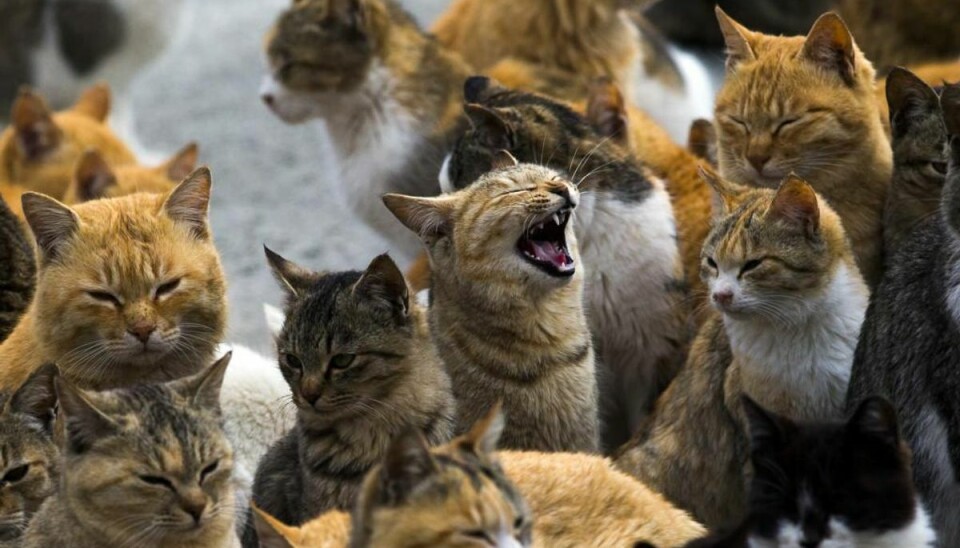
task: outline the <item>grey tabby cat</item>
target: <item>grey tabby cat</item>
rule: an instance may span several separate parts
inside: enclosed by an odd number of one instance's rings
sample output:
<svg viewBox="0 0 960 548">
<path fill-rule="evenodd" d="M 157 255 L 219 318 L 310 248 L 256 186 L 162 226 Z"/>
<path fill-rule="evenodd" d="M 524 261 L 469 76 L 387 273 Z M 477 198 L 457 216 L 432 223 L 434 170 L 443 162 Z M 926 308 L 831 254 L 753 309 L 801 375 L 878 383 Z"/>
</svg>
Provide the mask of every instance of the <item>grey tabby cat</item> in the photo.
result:
<svg viewBox="0 0 960 548">
<path fill-rule="evenodd" d="M 870 395 L 881 395 L 891 400 L 901 419 L 905 439 L 913 451 L 913 471 L 918 490 L 931 514 L 942 547 L 960 547 L 960 400 L 957 396 L 960 391 L 960 87 L 952 86 L 945 89 L 940 99 L 949 139 L 949 160 L 939 213 L 926 221 L 907 238 L 889 265 L 868 309 L 855 357 L 847 404 L 851 408 Z"/>
<path fill-rule="evenodd" d="M 36 265 L 33 248 L 20 219 L 13 212 L 0 198 L 0 342 L 6 339 L 30 304 L 34 289 L 36 270 Z"/>
<path fill-rule="evenodd" d="M 940 197 L 944 182 L 949 152 L 946 129 L 941 110 L 939 93 L 909 71 L 901 68 L 895 68 L 888 76 L 886 82 L 886 95 L 889 106 L 894 160 L 894 170 L 884 212 L 884 252 L 888 264 L 902 242 L 918 224 L 939 212 Z"/>
<path fill-rule="evenodd" d="M 225 548 L 239 545 L 234 526 L 235 503 L 231 479 L 233 453 L 223 432 L 219 401 L 220 389 L 229 360 L 229 354 L 202 373 L 163 384 L 146 385 L 97 393 L 81 390 L 58 378 L 55 383 L 65 421 L 63 473 L 59 491 L 44 503 L 25 533 L 24 547 L 100 548 L 106 546 L 148 546 L 162 548 Z"/>
<path fill-rule="evenodd" d="M 0 518 L 0 547 L 10 547 L 19 546 L 23 533 L 31 518 L 46 498 L 55 493 L 59 471 L 59 452 L 53 438 L 54 412 L 57 400 L 53 381 L 59 373 L 55 365 L 47 364 L 33 373 L 26 382 L 4 401 L 0 415 Z"/>
<path fill-rule="evenodd" d="M 277 340 L 281 372 L 289 384 L 298 413 L 297 425 L 266 453 L 256 474 L 253 497 L 257 506 L 286 524 L 299 525 L 331 508 L 351 509 L 366 473 L 383 459 L 392 438 L 411 427 L 421 432 L 431 444 L 441 443 L 452 437 L 455 407 L 447 374 L 431 342 L 425 311 L 409 298 L 407 282 L 387 254 L 376 257 L 366 270 L 327 274 L 307 271 L 267 249 L 266 254 L 274 273 L 287 293 L 286 318 Z M 257 547 L 251 526 L 244 536 L 244 546 Z"/>
</svg>

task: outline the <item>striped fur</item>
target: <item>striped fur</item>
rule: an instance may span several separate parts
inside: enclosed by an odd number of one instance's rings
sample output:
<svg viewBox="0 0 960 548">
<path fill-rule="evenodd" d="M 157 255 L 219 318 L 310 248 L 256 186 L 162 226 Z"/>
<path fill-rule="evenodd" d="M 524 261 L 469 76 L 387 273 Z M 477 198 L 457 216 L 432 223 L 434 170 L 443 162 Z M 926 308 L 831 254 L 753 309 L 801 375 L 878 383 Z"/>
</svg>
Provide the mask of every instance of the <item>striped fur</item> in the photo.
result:
<svg viewBox="0 0 960 548">
<path fill-rule="evenodd" d="M 0 199 L 0 342 L 6 339 L 13 330 L 28 307 L 34 293 L 36 266 L 33 247 L 22 222 L 4 202 Z"/>
</svg>

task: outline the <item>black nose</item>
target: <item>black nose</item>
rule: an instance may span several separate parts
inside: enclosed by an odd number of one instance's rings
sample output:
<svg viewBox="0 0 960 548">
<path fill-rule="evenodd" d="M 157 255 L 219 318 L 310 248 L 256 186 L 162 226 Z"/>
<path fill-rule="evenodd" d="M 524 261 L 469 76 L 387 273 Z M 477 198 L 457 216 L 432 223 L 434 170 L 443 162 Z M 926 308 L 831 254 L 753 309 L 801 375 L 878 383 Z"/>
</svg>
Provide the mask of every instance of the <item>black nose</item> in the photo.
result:
<svg viewBox="0 0 960 548">
<path fill-rule="evenodd" d="M 263 102 L 268 106 L 273 106 L 275 100 L 273 95 L 268 93 L 261 95 L 261 97 Z"/>
<path fill-rule="evenodd" d="M 550 193 L 557 195 L 564 199 L 566 206 L 572 206 L 574 205 L 572 197 L 569 188 L 562 186 L 564 187 L 551 188 Z"/>
</svg>

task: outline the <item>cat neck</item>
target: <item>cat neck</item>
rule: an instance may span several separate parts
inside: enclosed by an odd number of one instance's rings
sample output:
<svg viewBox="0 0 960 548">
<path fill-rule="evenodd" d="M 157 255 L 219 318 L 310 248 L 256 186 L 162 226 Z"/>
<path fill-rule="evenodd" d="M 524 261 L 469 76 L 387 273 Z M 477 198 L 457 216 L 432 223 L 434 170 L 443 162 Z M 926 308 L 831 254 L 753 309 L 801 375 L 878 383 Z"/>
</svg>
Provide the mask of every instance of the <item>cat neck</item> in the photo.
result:
<svg viewBox="0 0 960 548">
<path fill-rule="evenodd" d="M 738 367 L 744 392 L 769 409 L 797 420 L 826 420 L 838 418 L 842 412 L 854 354 L 869 297 L 867 288 L 851 259 L 839 261 L 829 282 L 819 296 L 807 301 L 803 316 L 790 323 L 778 323 L 759 317 L 736 319 L 724 314 L 724 323 L 734 360 Z"/>
</svg>

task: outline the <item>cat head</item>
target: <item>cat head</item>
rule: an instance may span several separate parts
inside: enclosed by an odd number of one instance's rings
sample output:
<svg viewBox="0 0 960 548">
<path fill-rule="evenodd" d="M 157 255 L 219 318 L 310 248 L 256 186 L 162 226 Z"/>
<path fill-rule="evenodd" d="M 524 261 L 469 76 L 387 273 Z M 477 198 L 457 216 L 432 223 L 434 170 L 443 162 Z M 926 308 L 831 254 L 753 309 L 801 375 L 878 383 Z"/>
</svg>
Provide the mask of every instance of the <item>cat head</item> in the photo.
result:
<svg viewBox="0 0 960 548">
<path fill-rule="evenodd" d="M 44 195 L 28 193 L 23 198 L 24 213 L 37 242 L 41 257 L 35 301 L 35 320 L 38 336 L 56 358 L 65 377 L 82 386 L 104 388 L 181 376 L 197 371 L 209 358 L 222 337 L 225 321 L 225 282 L 207 219 L 211 182 L 209 169 L 200 168 L 169 193 L 155 195 L 142 193 L 119 198 L 92 201 L 72 208 Z"/>
<path fill-rule="evenodd" d="M 960 85 L 946 86 L 941 96 L 941 105 L 948 138 L 948 167 L 940 205 L 942 214 L 948 225 L 953 231 L 956 237 L 960 237 Z"/>
<path fill-rule="evenodd" d="M 110 166 L 102 154 L 95 149 L 88 149 L 81 157 L 75 167 L 73 179 L 64 196 L 64 203 L 70 205 L 97 199 L 119 197 L 139 192 L 156 193 L 166 193 L 170 191 L 196 168 L 199 147 L 191 142 L 160 166 L 150 168 L 137 165 L 129 165 L 114 167 Z"/>
<path fill-rule="evenodd" d="M 857 276 L 851 253 L 838 217 L 806 182 L 793 175 L 786 178 L 777 190 L 748 188 L 731 183 L 708 171 L 701 170 L 701 174 L 717 193 L 719 215 L 704 243 L 701 255 L 701 276 L 710 293 L 711 304 L 726 316 L 741 319 L 762 319 L 779 323 L 804 318 L 842 264 Z"/>
<path fill-rule="evenodd" d="M 724 175 L 733 180 L 773 188 L 791 172 L 813 182 L 825 176 L 835 176 L 839 169 L 851 169 L 863 163 L 864 147 L 881 142 L 887 149 L 874 92 L 874 70 L 857 46 L 843 21 L 835 13 L 827 13 L 816 21 L 806 37 L 769 36 L 746 29 L 717 8 L 717 15 L 727 46 L 727 76 L 717 98 L 715 116 L 719 147 L 719 165 Z"/>
<path fill-rule="evenodd" d="M 918 506 L 911 470 L 911 456 L 900 434 L 895 408 L 883 398 L 872 397 L 863 401 L 846 423 L 800 424 L 768 412 L 745 396 L 743 406 L 749 425 L 751 455 L 754 471 L 749 497 L 751 528 L 751 546 L 813 547 L 820 546 L 930 546 L 934 535 L 925 524 L 926 517 Z M 909 536 L 898 536 L 900 543 L 883 542 L 883 535 L 900 532 L 909 527 L 916 527 Z"/>
<path fill-rule="evenodd" d="M 427 371 L 440 362 L 430 359 L 424 313 L 410 297 L 408 286 L 401 272 L 388 255 L 377 256 L 363 272 L 320 273 L 309 271 L 266 249 L 269 264 L 287 296 L 286 317 L 276 341 L 281 372 L 289 385 L 302 420 L 320 424 L 328 424 L 340 418 L 359 415 L 386 402 L 396 409 L 405 409 L 417 403 L 403 400 L 415 391 L 426 399 L 426 391 L 440 389 L 426 376 L 435 375 L 440 371 Z M 402 390 L 411 383 L 419 383 L 417 390 Z"/>
<path fill-rule="evenodd" d="M 459 284 L 463 287 L 483 288 L 498 295 L 531 295 L 566 285 L 577 273 L 578 252 L 571 219 L 580 198 L 578 189 L 554 170 L 533 164 L 519 164 L 507 153 L 503 152 L 494 169 L 466 188 L 454 193 L 431 198 L 387 194 L 383 198 L 388 209 L 408 228 L 418 234 L 427 247 L 435 284 Z"/>
<path fill-rule="evenodd" d="M 110 107 L 110 89 L 104 85 L 96 85 L 87 90 L 72 108 L 56 113 L 52 112 L 42 97 L 26 88 L 21 91 L 12 107 L 11 124 L 0 136 L 0 179 L 16 183 L 28 189 L 61 198 L 72 180 L 74 167 L 83 153 L 90 148 L 98 150 L 111 165 L 121 165 L 135 162 L 134 154 L 113 134 L 106 122 Z"/>
<path fill-rule="evenodd" d="M 604 178 L 626 180 L 642 178 L 626 150 L 595 130 L 586 119 L 565 105 L 545 96 L 507 89 L 489 78 L 476 76 L 469 78 L 464 85 L 465 111 L 471 127 L 459 137 L 441 169 L 440 184 L 444 191 L 449 192 L 464 188 L 492 169 L 502 151 L 507 151 L 521 162 L 543 165 L 559 171 L 571 180 L 591 186 Z M 626 120 L 610 114 L 596 122 L 607 128 L 617 128 Z M 643 189 L 646 185 L 638 184 L 636 188 Z"/>
<path fill-rule="evenodd" d="M 293 526 L 285 524 L 256 506 L 252 505 L 252 516 L 257 533 L 260 548 L 341 548 L 349 541 L 350 527 L 350 517 L 347 513 L 336 510 L 329 511 L 299 526 Z"/>
<path fill-rule="evenodd" d="M 5 399 L 0 416 L 0 518 L 0 543 L 11 541 L 20 537 L 29 521 L 44 500 L 56 491 L 59 473 L 59 452 L 53 436 L 55 407 L 57 401 L 54 385 L 58 372 L 55 366 L 48 364 L 38 369 L 11 395 Z"/>
<path fill-rule="evenodd" d="M 430 450 L 419 433 L 410 431 L 397 437 L 393 442 L 382 464 L 371 471 L 365 480 L 353 514 L 351 548 L 375 546 L 398 548 L 420 546 L 434 546 L 447 548 L 481 546 L 493 548 L 521 548 L 532 544 L 532 516 L 520 493 L 506 476 L 494 452 L 505 422 L 498 406 L 467 433 L 443 446 Z"/>
<path fill-rule="evenodd" d="M 294 0 L 291 7 L 283 12 L 267 35 L 265 47 L 269 74 L 265 77 L 260 96 L 276 115 L 288 123 L 298 123 L 322 115 L 317 95 L 327 93 L 351 93 L 363 85 L 376 62 L 386 54 L 385 47 L 389 35 L 398 23 L 415 28 L 416 24 L 410 16 L 391 0 Z"/>
<path fill-rule="evenodd" d="M 220 390 L 230 357 L 229 353 L 199 374 L 161 384 L 147 384 L 104 392 L 86 392 L 61 379 L 55 381 L 65 424 L 63 497 L 65 503 L 80 522 L 120 545 L 176 545 L 177 541 L 194 545 L 228 535 L 233 527 L 234 505 L 231 477 L 233 464 L 231 447 L 222 429 Z"/>
</svg>

